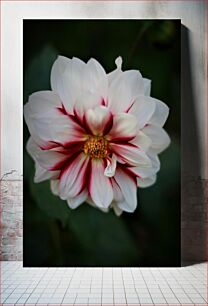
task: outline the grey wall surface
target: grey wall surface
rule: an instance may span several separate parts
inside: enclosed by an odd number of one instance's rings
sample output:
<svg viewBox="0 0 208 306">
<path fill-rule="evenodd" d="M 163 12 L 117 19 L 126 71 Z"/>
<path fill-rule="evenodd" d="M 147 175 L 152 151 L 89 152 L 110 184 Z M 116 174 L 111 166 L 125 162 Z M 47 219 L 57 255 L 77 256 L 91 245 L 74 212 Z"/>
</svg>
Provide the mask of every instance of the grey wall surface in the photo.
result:
<svg viewBox="0 0 208 306">
<path fill-rule="evenodd" d="M 1 79 L 2 83 L 1 100 L 1 211 L 0 231 L 1 235 L 1 260 L 22 260 L 22 172 L 22 124 L 23 120 L 22 113 L 22 72 L 22 40 L 22 20 L 26 18 L 42 19 L 65 18 L 108 18 L 115 19 L 119 18 L 154 19 L 181 19 L 182 27 L 182 94 L 181 98 L 182 116 L 182 227 L 182 260 L 183 264 L 207 259 L 206 248 L 206 234 L 208 227 L 207 219 L 208 193 L 207 142 L 207 31 L 207 8 L 206 1 L 134 1 L 119 2 L 115 1 L 93 2 L 73 2 L 69 1 L 33 2 L 29 3 L 25 1 L 11 2 L 2 2 L 2 27 L 1 48 L 2 64 Z"/>
</svg>

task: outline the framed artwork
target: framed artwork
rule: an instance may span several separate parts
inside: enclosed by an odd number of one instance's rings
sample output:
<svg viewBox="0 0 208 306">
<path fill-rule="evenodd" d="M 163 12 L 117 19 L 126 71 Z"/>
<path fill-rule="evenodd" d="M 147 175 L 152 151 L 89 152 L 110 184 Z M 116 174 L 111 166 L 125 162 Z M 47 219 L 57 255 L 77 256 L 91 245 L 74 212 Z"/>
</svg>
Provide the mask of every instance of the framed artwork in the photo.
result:
<svg viewBox="0 0 208 306">
<path fill-rule="evenodd" d="M 180 145 L 181 95 L 180 91 L 181 73 L 181 19 L 105 19 L 76 19 L 52 20 L 25 19 L 23 23 L 24 100 L 24 176 L 24 221 L 23 264 L 28 267 L 44 266 L 71 267 L 147 267 L 180 266 L 181 262 L 181 198 Z"/>
</svg>

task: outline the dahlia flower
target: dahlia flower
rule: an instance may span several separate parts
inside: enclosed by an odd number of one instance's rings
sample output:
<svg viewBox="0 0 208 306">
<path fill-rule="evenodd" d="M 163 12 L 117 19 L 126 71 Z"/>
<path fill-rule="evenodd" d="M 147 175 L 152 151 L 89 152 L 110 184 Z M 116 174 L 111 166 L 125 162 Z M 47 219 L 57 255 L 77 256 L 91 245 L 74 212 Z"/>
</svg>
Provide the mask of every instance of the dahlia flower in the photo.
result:
<svg viewBox="0 0 208 306">
<path fill-rule="evenodd" d="M 164 103 L 150 96 L 151 81 L 142 77 L 138 70 L 122 71 L 122 58 L 118 57 L 115 62 L 117 67 L 113 72 L 107 74 L 103 68 L 95 59 L 91 59 L 86 63 L 77 58 L 69 59 L 60 55 L 53 65 L 51 73 L 51 91 L 40 91 L 32 94 L 24 108 L 24 117 L 31 135 L 27 144 L 27 150 L 35 162 L 36 171 L 34 181 L 39 182 L 46 180 L 50 180 L 52 192 L 68 203 L 69 207 L 73 209 L 86 202 L 104 211 L 113 208 L 116 214 L 120 215 L 122 211 L 133 212 L 137 206 L 137 187 L 147 187 L 155 183 L 156 175 L 160 168 L 160 163 L 158 156 L 170 143 L 169 135 L 162 128 L 168 116 L 169 110 Z"/>
</svg>

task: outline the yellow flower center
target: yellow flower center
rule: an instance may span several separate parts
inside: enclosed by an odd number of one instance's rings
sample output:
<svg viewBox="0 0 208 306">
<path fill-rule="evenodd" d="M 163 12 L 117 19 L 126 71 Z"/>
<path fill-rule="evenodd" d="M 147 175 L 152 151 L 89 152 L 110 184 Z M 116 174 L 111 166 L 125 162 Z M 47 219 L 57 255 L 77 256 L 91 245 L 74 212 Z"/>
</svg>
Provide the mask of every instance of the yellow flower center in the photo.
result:
<svg viewBox="0 0 208 306">
<path fill-rule="evenodd" d="M 108 154 L 108 147 L 109 149 L 108 141 L 102 136 L 89 136 L 88 140 L 85 142 L 83 152 L 93 158 L 100 158 L 98 159 L 105 158 Z"/>
</svg>

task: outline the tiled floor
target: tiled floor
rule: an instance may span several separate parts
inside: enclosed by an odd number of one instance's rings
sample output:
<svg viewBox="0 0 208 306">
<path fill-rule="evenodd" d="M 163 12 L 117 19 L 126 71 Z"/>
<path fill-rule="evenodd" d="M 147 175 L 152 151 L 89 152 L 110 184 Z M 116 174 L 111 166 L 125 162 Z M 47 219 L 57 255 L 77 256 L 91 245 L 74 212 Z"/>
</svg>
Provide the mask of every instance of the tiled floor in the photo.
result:
<svg viewBox="0 0 208 306">
<path fill-rule="evenodd" d="M 34 305 L 38 304 L 45 305 L 78 305 L 149 305 L 160 304 L 177 305 L 207 305 L 207 264 L 201 264 L 180 268 L 22 268 L 22 262 L 1 262 L 1 300 L 0 305 Z"/>
</svg>

